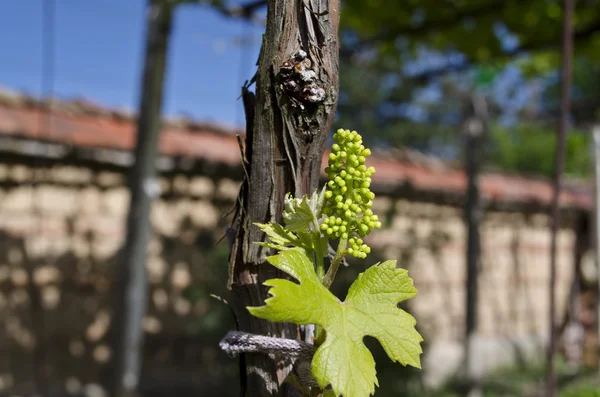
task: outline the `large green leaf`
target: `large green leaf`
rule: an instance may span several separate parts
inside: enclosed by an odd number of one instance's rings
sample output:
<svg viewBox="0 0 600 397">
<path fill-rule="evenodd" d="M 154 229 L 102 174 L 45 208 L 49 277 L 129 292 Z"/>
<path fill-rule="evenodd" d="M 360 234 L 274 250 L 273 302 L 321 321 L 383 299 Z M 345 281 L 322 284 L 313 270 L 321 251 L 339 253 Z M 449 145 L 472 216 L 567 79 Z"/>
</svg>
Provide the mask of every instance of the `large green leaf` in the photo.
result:
<svg viewBox="0 0 600 397">
<path fill-rule="evenodd" d="M 312 262 L 302 250 L 291 249 L 267 258 L 271 264 L 295 278 L 299 283 L 281 279 L 274 279 L 266 281 L 271 296 L 265 302 L 265 306 L 248 308 L 253 315 L 272 321 L 302 324 L 317 324 L 326 330 L 326 339 L 316 352 L 312 362 L 313 373 L 322 389 L 330 384 L 335 395 L 349 397 L 367 397 L 374 393 L 377 382 L 374 359 L 362 340 L 367 335 L 377 338 L 390 358 L 394 361 L 420 368 L 421 343 L 422 338 L 415 328 L 416 321 L 412 316 L 398 307 L 398 303 L 415 296 L 417 292 L 405 269 L 396 268 L 396 261 L 387 261 L 373 266 L 360 275 L 352 285 L 344 302 L 338 299 L 318 281 Z"/>
</svg>

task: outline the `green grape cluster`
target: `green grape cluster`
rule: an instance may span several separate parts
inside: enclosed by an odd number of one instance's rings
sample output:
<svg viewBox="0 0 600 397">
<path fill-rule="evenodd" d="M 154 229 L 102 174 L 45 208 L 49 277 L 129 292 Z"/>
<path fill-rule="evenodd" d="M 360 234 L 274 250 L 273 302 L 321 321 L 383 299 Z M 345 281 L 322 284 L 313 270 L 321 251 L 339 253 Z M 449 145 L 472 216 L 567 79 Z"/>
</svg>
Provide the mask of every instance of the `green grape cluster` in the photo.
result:
<svg viewBox="0 0 600 397">
<path fill-rule="evenodd" d="M 321 225 L 321 230 L 331 237 L 347 240 L 349 247 L 347 252 L 355 257 L 364 259 L 370 251 L 370 247 L 363 242 L 362 238 L 369 234 L 372 230 L 381 228 L 381 223 L 371 209 L 375 194 L 370 191 L 371 177 L 375 172 L 374 167 L 366 167 L 365 162 L 371 154 L 370 150 L 362 145 L 362 137 L 355 131 L 339 129 L 333 137 L 336 142 L 332 147 L 332 151 L 329 155 L 328 166 L 325 170 L 328 175 L 329 179 L 325 193 L 325 202 L 323 210 L 326 217 Z"/>
</svg>

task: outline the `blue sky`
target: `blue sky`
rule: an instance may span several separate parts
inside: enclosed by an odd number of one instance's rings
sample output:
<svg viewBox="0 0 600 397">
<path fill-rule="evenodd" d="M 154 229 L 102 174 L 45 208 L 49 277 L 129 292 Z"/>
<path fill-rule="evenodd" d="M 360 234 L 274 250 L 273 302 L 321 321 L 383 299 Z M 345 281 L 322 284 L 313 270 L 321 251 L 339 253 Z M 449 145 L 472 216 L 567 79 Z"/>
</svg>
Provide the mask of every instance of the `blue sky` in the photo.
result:
<svg viewBox="0 0 600 397">
<path fill-rule="evenodd" d="M 55 0 L 55 21 L 54 72 L 52 76 L 53 94 L 62 98 L 85 98 L 104 106 L 137 110 L 144 46 L 146 0 Z M 241 85 L 254 74 L 263 27 L 224 17 L 206 6 L 184 5 L 176 10 L 168 61 L 163 110 L 166 115 L 185 115 L 200 120 L 240 126 L 244 124 L 243 108 L 239 97 Z M 38 96 L 42 93 L 43 0 L 8 0 L 0 2 L 0 86 Z M 509 68 L 493 85 L 492 96 L 506 106 L 505 121 L 510 122 L 528 99 L 528 90 L 520 89 L 509 94 L 510 88 L 521 84 L 519 73 Z M 436 58 L 428 54 L 424 59 L 430 61 Z M 417 61 L 414 66 L 418 68 L 424 67 Z"/>
<path fill-rule="evenodd" d="M 53 78 L 53 93 L 62 98 L 82 97 L 109 107 L 136 109 L 137 104 L 144 43 L 146 0 L 55 0 L 55 60 Z M 171 115 L 185 114 L 201 120 L 209 120 L 229 124 L 243 124 L 243 111 L 238 97 L 242 83 L 253 75 L 259 50 L 262 27 L 226 18 L 206 7 L 187 5 L 178 7 L 175 16 L 165 82 L 164 113 Z M 0 1 L 0 86 L 38 96 L 42 93 L 42 37 L 43 33 L 42 0 Z M 244 46 L 239 46 L 240 39 L 250 43 Z"/>
</svg>

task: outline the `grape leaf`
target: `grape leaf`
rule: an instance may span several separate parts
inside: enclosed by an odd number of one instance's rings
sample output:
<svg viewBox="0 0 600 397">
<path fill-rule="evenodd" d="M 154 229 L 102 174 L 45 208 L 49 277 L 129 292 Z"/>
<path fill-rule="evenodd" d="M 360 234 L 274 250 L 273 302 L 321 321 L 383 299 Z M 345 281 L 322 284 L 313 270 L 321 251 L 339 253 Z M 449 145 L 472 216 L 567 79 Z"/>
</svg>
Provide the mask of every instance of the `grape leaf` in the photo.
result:
<svg viewBox="0 0 600 397">
<path fill-rule="evenodd" d="M 253 223 L 258 227 L 269 237 L 269 242 L 257 242 L 256 244 L 281 251 L 291 249 L 291 247 L 298 246 L 300 245 L 300 240 L 296 234 L 292 233 L 282 226 L 276 223 L 269 223 L 265 224 L 257 223 Z"/>
<path fill-rule="evenodd" d="M 272 222 L 267 224 L 253 223 L 258 227 L 268 236 L 268 241 L 264 242 L 258 242 L 255 244 L 281 251 L 290 249 L 297 247 L 305 250 L 308 256 L 312 253 L 320 253 L 326 257 L 328 250 L 328 240 L 327 236 L 321 236 L 320 229 L 310 227 L 313 225 L 318 225 L 318 220 L 321 216 L 322 209 L 324 202 L 325 186 L 320 192 L 315 191 L 310 198 L 306 195 L 301 198 L 294 198 L 289 192 L 285 198 L 285 209 L 283 212 L 283 218 L 285 226 Z"/>
<path fill-rule="evenodd" d="M 306 195 L 301 198 L 294 198 L 289 192 L 286 196 L 284 202 L 285 209 L 282 214 L 287 229 L 294 232 L 308 231 L 313 221 L 317 221 L 321 213 L 324 200 L 325 187 L 320 192 L 315 191 L 310 198 Z"/>
<path fill-rule="evenodd" d="M 256 242 L 258 245 L 280 251 L 295 249 L 304 250 L 308 256 L 315 252 L 320 252 L 326 255 L 328 251 L 328 239 L 324 236 L 320 236 L 319 231 L 299 232 L 290 232 L 287 228 L 275 223 L 269 223 L 265 224 L 255 223 L 268 237 L 268 241 L 264 242 Z"/>
<path fill-rule="evenodd" d="M 254 316 L 277 322 L 292 322 L 298 324 L 318 324 L 326 330 L 326 339 L 313 356 L 312 371 L 322 389 L 331 383 L 334 394 L 349 397 L 367 397 L 374 393 L 377 382 L 374 359 L 362 340 L 367 335 L 377 338 L 390 358 L 394 361 L 420 368 L 421 337 L 414 327 L 416 323 L 415 319 L 397 306 L 399 302 L 414 297 L 417 292 L 406 270 L 397 268 L 395 261 L 387 261 L 373 266 L 360 275 L 350 288 L 346 300 L 342 302 L 320 283 L 316 275 L 311 261 L 302 250 L 291 249 L 266 258 L 272 265 L 298 280 L 299 284 L 288 280 L 272 279 L 265 282 L 271 296 L 265 302 L 265 306 L 247 308 Z"/>
<path fill-rule="evenodd" d="M 285 198 L 285 209 L 282 214 L 287 229 L 295 232 L 309 230 L 309 226 L 315 219 L 315 214 L 313 214 L 309 200 L 306 195 L 302 199 L 294 198 L 288 193 Z"/>
</svg>

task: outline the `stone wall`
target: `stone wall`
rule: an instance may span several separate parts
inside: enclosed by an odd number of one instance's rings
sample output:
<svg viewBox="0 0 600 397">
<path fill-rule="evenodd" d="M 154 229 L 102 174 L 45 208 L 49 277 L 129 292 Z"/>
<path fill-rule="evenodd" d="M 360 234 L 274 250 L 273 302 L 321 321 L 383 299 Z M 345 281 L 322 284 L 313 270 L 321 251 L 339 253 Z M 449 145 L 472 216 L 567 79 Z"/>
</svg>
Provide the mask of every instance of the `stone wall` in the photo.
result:
<svg viewBox="0 0 600 397">
<path fill-rule="evenodd" d="M 38 367 L 47 364 L 50 391 L 101 395 L 112 355 L 109 344 L 112 296 L 124 231 L 128 197 L 123 174 L 74 166 L 31 167 L 0 163 L 0 392 L 25 393 L 33 391 Z M 215 175 L 187 175 L 174 173 L 161 177 L 162 195 L 151 210 L 153 231 L 149 249 L 150 306 L 144 325 L 147 337 L 143 384 L 151 391 L 178 384 L 177 395 L 235 395 L 236 362 L 223 356 L 216 346 L 225 329 L 235 327 L 226 306 L 208 294 L 226 295 L 227 243 L 216 244 L 228 224 L 227 214 L 237 196 L 239 184 L 237 180 Z M 426 361 L 431 373 L 440 374 L 460 361 L 465 299 L 465 231 L 460 207 L 410 201 L 398 197 L 379 196 L 374 209 L 385 221 L 385 228 L 369 237 L 376 250 L 368 264 L 380 258 L 395 259 L 408 269 L 420 294 L 408 305 L 427 341 Z M 549 243 L 547 215 L 487 211 L 482 227 L 484 256 L 480 277 L 479 337 L 486 342 L 538 340 L 547 332 Z M 559 233 L 558 301 L 561 312 L 565 307 L 573 268 L 575 232 L 567 227 Z M 435 367 L 441 358 L 447 360 L 442 369 Z M 481 354 L 495 355 L 493 349 Z M 339 290 L 344 293 L 344 277 Z"/>
<path fill-rule="evenodd" d="M 549 314 L 549 300 L 548 291 L 550 255 L 549 215 L 543 214 L 525 214 L 494 211 L 485 213 L 481 227 L 482 249 L 482 261 L 479 276 L 479 298 L 477 344 L 475 351 L 479 368 L 483 372 L 522 356 L 541 354 L 548 332 Z M 379 213 L 388 212 L 394 206 L 393 216 L 388 217 L 389 227 L 372 236 L 371 241 L 383 249 L 385 258 L 399 258 L 402 266 L 408 268 L 419 292 L 409 305 L 429 346 L 425 357 L 426 381 L 435 386 L 460 367 L 463 351 L 466 293 L 466 229 L 462 221 L 462 208 L 382 198 L 378 200 Z M 565 313 L 574 272 L 576 234 L 574 229 L 566 228 L 559 231 L 558 242 L 557 304 L 560 317 Z"/>
</svg>

